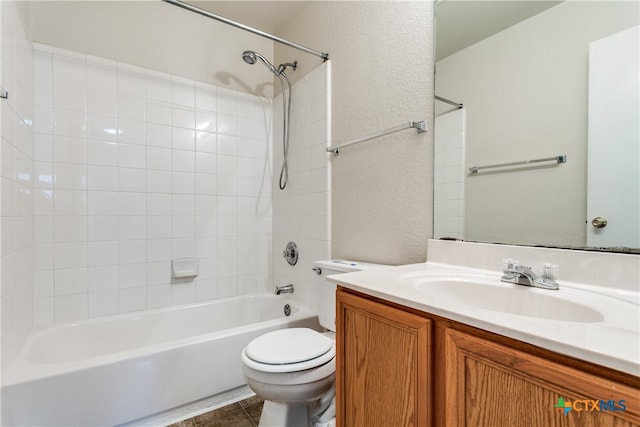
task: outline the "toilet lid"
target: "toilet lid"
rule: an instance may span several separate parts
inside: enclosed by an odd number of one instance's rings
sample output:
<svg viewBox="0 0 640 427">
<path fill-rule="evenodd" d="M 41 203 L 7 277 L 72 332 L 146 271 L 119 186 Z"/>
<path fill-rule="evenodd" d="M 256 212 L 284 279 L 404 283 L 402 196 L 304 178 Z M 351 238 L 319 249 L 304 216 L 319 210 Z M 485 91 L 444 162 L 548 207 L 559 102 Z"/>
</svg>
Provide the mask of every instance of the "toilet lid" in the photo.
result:
<svg viewBox="0 0 640 427">
<path fill-rule="evenodd" d="M 333 341 L 325 336 L 317 332 L 307 328 L 290 328 L 275 331 L 265 334 L 251 341 L 247 346 L 245 352 L 248 357 L 257 362 L 265 364 L 281 365 L 299 363 L 317 358 L 328 352 L 333 347 Z"/>
</svg>

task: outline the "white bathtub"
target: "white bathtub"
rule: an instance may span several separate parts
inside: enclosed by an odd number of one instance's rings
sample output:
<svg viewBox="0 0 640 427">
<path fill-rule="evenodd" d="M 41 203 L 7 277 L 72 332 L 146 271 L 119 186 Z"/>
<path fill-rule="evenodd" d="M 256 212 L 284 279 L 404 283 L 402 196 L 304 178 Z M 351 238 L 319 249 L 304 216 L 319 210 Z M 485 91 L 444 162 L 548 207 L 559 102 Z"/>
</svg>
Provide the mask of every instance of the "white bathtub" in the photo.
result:
<svg viewBox="0 0 640 427">
<path fill-rule="evenodd" d="M 2 426 L 102 426 L 126 423 L 161 412 L 244 385 L 240 353 L 250 340 L 268 331 L 295 326 L 319 328 L 316 313 L 292 300 L 289 296 L 276 296 L 268 294 L 257 294 L 215 301 L 101 318 L 47 328 L 31 335 L 15 361 L 3 377 L 2 398 Z M 293 309 L 288 318 L 283 311 L 285 303 Z"/>
</svg>

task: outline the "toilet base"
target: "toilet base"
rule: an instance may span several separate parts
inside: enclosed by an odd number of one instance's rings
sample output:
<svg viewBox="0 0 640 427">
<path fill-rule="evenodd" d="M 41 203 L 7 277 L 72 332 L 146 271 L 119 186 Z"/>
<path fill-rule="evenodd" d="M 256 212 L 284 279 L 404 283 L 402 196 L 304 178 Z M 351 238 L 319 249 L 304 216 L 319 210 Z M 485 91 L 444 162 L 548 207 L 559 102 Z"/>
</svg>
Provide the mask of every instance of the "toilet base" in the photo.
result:
<svg viewBox="0 0 640 427">
<path fill-rule="evenodd" d="M 311 427 L 309 413 L 309 408 L 307 405 L 299 404 L 286 404 L 265 400 L 260 418 L 259 427 Z"/>
</svg>

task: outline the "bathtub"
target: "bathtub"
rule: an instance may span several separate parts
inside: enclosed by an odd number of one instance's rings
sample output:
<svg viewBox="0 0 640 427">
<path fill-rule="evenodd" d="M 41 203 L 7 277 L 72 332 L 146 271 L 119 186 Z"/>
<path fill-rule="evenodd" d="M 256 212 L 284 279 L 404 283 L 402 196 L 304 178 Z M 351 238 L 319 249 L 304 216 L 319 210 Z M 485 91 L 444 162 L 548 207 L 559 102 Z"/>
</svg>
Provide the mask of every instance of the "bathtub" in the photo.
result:
<svg viewBox="0 0 640 427">
<path fill-rule="evenodd" d="M 127 423 L 172 409 L 244 385 L 240 353 L 250 340 L 268 331 L 290 327 L 319 328 L 316 313 L 291 299 L 289 295 L 255 294 L 221 300 L 113 316 L 54 326 L 32 333 L 14 362 L 3 376 L 2 399 L 2 426 L 103 426 Z M 288 317 L 283 313 L 285 304 L 290 304 L 291 313 Z"/>
</svg>

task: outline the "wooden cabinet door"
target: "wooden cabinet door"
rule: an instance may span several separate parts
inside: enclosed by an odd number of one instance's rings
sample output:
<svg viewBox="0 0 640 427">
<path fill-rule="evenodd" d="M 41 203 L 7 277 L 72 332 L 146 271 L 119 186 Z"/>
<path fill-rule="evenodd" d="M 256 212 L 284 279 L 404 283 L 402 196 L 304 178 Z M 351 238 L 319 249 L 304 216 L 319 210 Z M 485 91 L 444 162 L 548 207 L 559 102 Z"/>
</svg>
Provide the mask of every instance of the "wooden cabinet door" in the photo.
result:
<svg viewBox="0 0 640 427">
<path fill-rule="evenodd" d="M 530 427 L 577 426 L 591 426 L 595 427 L 639 425 L 640 419 L 640 391 L 635 388 L 569 367 L 453 329 L 447 328 L 444 333 L 446 390 L 445 395 L 445 426 L 452 426 Z M 605 404 L 595 403 L 601 399 Z"/>
<path fill-rule="evenodd" d="M 431 418 L 431 320 L 364 298 L 338 290 L 337 295 L 337 356 L 336 381 L 337 425 L 343 427 L 391 427 L 430 426 Z"/>
</svg>

